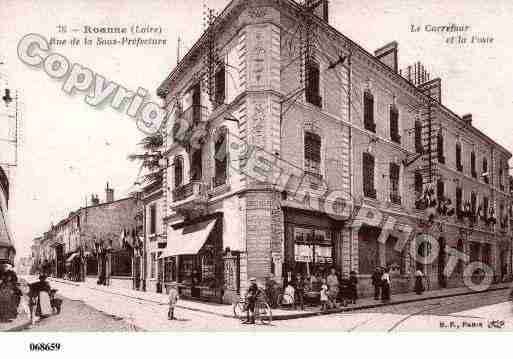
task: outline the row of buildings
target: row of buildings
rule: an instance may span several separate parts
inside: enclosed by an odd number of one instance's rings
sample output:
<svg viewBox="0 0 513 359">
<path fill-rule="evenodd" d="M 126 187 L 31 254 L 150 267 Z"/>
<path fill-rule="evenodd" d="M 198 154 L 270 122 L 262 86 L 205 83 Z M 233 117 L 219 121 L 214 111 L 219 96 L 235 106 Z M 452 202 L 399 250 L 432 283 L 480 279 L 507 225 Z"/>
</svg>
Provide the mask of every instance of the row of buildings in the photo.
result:
<svg viewBox="0 0 513 359">
<path fill-rule="evenodd" d="M 425 273 L 429 289 L 462 286 L 468 274 L 461 262 L 450 274 L 444 272 L 451 248 L 467 255 L 470 262 L 483 263 L 492 268 L 494 281 L 512 279 L 512 180 L 509 174 L 510 152 L 474 126 L 471 114 L 457 115 L 443 104 L 441 78 L 432 78 L 420 62 L 399 71 L 398 44 L 393 42 L 371 53 L 329 25 L 330 8 L 327 0 L 297 2 L 289 0 L 234 0 L 215 18 L 211 13 L 208 29 L 156 90 L 170 114 L 165 126 L 162 145 L 151 154 L 159 159 L 161 177 L 138 192 L 142 215 L 137 225 L 120 225 L 90 239 L 82 228 L 108 203 L 79 210 L 40 238 L 40 242 L 60 243 L 40 258 L 52 262 L 56 272 L 66 255 L 78 252 L 92 262 L 101 260 L 97 240 L 106 248 L 114 248 L 106 241 L 110 232 L 112 244 L 123 228 L 135 228 L 136 237 L 142 239 L 139 261 L 131 257 L 133 286 L 150 291 L 163 291 L 167 283 L 178 282 L 183 295 L 208 300 L 230 302 L 254 276 L 263 282 L 269 276 L 282 284 L 298 273 L 305 275 L 322 274 L 332 267 L 343 273 L 355 271 L 359 279 L 359 293 L 364 296 L 371 293 L 371 275 L 377 265 L 392 271 L 392 292 L 413 291 L 413 273 L 419 269 Z M 416 259 L 418 236 L 428 234 L 438 242 L 434 260 L 427 263 Z M 381 219 L 355 225 L 355 212 L 370 207 Z M 57 240 L 64 230 L 69 238 L 89 238 L 83 250 L 71 239 L 68 243 Z M 398 247 L 406 232 L 415 234 Z M 425 247 L 421 256 L 434 249 Z"/>
</svg>

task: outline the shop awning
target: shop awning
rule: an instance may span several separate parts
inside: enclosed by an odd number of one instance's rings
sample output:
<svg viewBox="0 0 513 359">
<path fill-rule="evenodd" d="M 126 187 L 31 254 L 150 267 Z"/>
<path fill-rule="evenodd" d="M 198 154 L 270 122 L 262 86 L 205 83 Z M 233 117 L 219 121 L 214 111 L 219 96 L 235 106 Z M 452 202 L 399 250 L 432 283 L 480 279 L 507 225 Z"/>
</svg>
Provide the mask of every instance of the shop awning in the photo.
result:
<svg viewBox="0 0 513 359">
<path fill-rule="evenodd" d="M 72 262 L 79 254 L 78 253 L 74 253 L 72 254 L 67 258 L 66 263 Z"/>
<path fill-rule="evenodd" d="M 216 218 L 210 220 L 183 227 L 182 229 L 175 230 L 168 239 L 167 247 L 159 257 L 163 258 L 180 255 L 193 255 L 198 253 L 207 240 L 217 220 Z"/>
</svg>

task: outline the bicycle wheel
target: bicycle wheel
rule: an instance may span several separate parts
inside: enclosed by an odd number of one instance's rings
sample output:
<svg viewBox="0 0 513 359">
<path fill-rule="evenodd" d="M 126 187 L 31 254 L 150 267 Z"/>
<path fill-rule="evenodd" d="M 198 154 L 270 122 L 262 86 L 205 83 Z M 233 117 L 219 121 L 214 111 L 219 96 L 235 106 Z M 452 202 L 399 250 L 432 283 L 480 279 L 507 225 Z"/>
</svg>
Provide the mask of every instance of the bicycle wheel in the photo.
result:
<svg viewBox="0 0 513 359">
<path fill-rule="evenodd" d="M 272 321 L 272 314 L 270 306 L 265 302 L 258 302 L 257 304 L 256 302 L 255 314 L 256 318 L 255 319 L 260 321 L 263 324 L 270 324 Z"/>
</svg>

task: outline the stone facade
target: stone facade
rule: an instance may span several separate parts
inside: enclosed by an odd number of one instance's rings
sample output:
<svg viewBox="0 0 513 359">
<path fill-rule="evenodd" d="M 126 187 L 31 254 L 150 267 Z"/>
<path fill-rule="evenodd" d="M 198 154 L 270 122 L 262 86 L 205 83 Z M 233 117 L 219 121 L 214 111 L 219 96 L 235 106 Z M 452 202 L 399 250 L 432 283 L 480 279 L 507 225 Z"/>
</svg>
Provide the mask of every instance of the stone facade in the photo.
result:
<svg viewBox="0 0 513 359">
<path fill-rule="evenodd" d="M 342 272 L 356 271 L 360 278 L 360 292 L 367 296 L 371 291 L 369 263 L 387 267 L 391 259 L 401 263 L 393 280 L 393 292 L 412 291 L 412 274 L 418 267 L 409 252 L 415 241 L 407 240 L 401 253 L 394 253 L 390 243 L 377 243 L 379 233 L 389 233 L 397 241 L 418 228 L 427 214 L 416 209 L 415 172 L 420 166 L 419 161 L 410 161 L 415 154 L 415 143 L 412 129 L 426 102 L 423 86 L 416 86 L 397 72 L 397 44 L 391 43 L 372 55 L 337 31 L 321 18 L 308 16 L 295 2 L 251 1 L 233 1 L 214 24 L 215 37 L 204 35 L 157 90 L 171 113 L 164 149 L 169 164 L 164 185 L 164 224 L 168 242 L 181 240 L 172 226 L 222 212 L 223 224 L 221 247 L 237 254 L 239 291 L 244 289 L 250 276 L 262 281 L 272 275 L 279 282 L 290 279 L 290 273 L 303 268 L 304 258 L 298 260 L 297 238 L 303 238 L 301 233 L 330 240 L 333 247 L 321 249 L 319 253 L 331 253 L 322 266 L 332 265 Z M 463 188 L 465 202 L 472 190 L 489 197 L 498 214 L 500 203 L 510 209 L 511 199 L 506 167 L 511 156 L 509 152 L 441 104 L 437 93 L 432 110 L 444 136 L 446 164 L 436 164 L 436 178 L 446 181 L 445 197 L 454 198 L 454 183 Z M 501 260 L 511 275 L 511 233 L 509 223 L 506 229 L 471 227 L 451 218 L 438 217 L 429 233 L 453 248 L 458 246 L 460 237 L 466 235 L 462 249 L 467 253 L 472 241 L 491 244 L 490 264 L 497 272 L 499 247 L 503 252 Z M 195 104 L 203 107 L 194 127 L 204 129 L 198 146 L 201 156 L 193 155 L 195 148 L 176 140 L 172 130 Z M 226 182 L 219 186 L 215 183 L 216 170 L 215 149 L 216 133 L 223 128 L 228 132 Z M 371 225 L 379 230 L 371 241 L 349 216 L 363 206 L 374 210 L 382 220 Z M 376 198 L 366 198 L 364 191 L 363 153 L 373 154 Z M 471 148 L 476 152 L 478 169 L 483 156 L 488 157 L 490 184 L 469 174 Z M 225 73 L 222 103 L 213 102 L 209 79 L 222 63 Z M 430 288 L 438 288 L 446 254 L 440 252 L 443 261 L 423 266 Z M 307 136 L 318 140 L 319 161 L 315 163 L 313 172 L 305 154 Z M 369 130 L 364 122 L 364 95 L 372 92 L 375 129 Z M 453 143 L 462 142 L 463 173 L 456 170 Z M 391 162 L 399 167 L 398 184 L 391 193 Z M 209 68 L 207 45 L 215 47 L 218 61 Z M 393 134 L 390 122 L 391 108 L 398 113 L 397 131 Z M 445 279 L 444 285 L 461 286 L 462 275 Z M 308 89 L 316 75 L 318 90 L 313 98 Z M 344 205 L 340 211 L 331 211 L 341 200 Z M 190 92 L 198 83 L 200 91 L 195 94 Z M 183 161 L 178 168 L 176 164 L 179 156 Z M 502 176 L 503 188 L 499 184 L 499 172 Z"/>
</svg>

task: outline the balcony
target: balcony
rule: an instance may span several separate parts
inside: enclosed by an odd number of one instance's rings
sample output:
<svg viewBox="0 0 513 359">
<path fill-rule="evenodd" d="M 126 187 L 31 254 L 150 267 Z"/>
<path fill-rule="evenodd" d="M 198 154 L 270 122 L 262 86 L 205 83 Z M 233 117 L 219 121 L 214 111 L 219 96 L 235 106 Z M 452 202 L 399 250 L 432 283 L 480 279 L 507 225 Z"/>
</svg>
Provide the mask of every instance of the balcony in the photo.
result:
<svg viewBox="0 0 513 359">
<path fill-rule="evenodd" d="M 177 188 L 172 191 L 173 201 L 171 205 L 170 204 L 171 209 L 187 217 L 190 217 L 195 214 L 200 214 L 205 211 L 208 200 L 207 192 L 208 188 L 204 182 L 200 181 L 192 181 Z"/>
<path fill-rule="evenodd" d="M 189 108 L 177 114 L 177 120 L 173 128 L 173 139 L 177 142 L 181 144 L 190 143 L 194 131 L 198 126 L 199 124 L 207 122 L 208 118 L 208 110 L 206 107 L 199 105 L 191 105 Z"/>
</svg>

